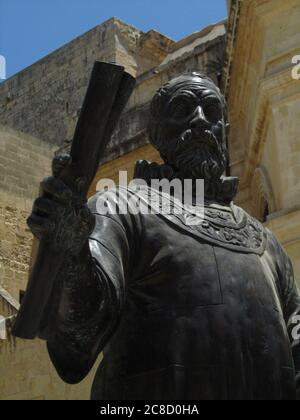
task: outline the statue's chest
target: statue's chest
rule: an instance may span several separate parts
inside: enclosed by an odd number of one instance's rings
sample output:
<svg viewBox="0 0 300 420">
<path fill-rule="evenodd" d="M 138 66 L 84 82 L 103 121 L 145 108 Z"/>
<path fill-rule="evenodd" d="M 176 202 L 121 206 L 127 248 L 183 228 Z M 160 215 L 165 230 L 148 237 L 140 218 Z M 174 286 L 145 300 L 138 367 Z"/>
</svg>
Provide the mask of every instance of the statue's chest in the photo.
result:
<svg viewBox="0 0 300 420">
<path fill-rule="evenodd" d="M 206 306 L 222 305 L 234 300 L 238 301 L 246 296 L 248 292 L 250 297 L 254 289 L 263 288 L 268 291 L 272 289 L 273 278 L 267 278 L 264 269 L 263 258 L 256 253 L 238 251 L 214 244 L 212 240 L 207 240 L 201 232 L 201 236 L 194 233 L 192 234 L 165 219 L 158 216 L 147 216 L 145 226 L 146 235 L 141 250 L 143 264 L 139 271 L 139 279 L 134 288 L 138 293 L 139 299 L 145 299 L 145 306 L 151 310 L 162 310 L 167 307 L 176 307 L 176 310 Z M 266 297 L 271 293 L 267 292 Z"/>
</svg>

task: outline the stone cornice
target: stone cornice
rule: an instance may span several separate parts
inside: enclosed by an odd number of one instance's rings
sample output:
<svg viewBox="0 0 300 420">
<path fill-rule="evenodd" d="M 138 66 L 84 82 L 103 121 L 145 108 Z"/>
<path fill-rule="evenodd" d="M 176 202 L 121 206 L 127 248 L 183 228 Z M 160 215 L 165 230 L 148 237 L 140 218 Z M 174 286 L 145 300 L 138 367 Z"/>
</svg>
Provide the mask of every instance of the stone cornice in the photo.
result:
<svg viewBox="0 0 300 420">
<path fill-rule="evenodd" d="M 222 89 L 226 97 L 228 92 L 230 79 L 231 69 L 234 51 L 234 47 L 235 43 L 239 17 L 240 14 L 241 0 L 233 0 L 228 3 L 229 15 L 227 23 L 227 36 L 226 55 L 223 69 L 222 82 Z"/>
<path fill-rule="evenodd" d="M 225 35 L 221 35 L 216 38 L 198 46 L 192 51 L 186 54 L 179 57 L 175 60 L 164 65 L 161 65 L 142 74 L 137 78 L 137 86 L 139 86 L 143 83 L 149 81 L 157 76 L 157 74 L 161 74 L 168 71 L 172 62 L 172 64 L 176 63 L 177 64 L 190 58 L 202 54 L 212 48 L 219 44 L 224 39 Z M 130 109 L 130 101 L 128 107 Z"/>
</svg>

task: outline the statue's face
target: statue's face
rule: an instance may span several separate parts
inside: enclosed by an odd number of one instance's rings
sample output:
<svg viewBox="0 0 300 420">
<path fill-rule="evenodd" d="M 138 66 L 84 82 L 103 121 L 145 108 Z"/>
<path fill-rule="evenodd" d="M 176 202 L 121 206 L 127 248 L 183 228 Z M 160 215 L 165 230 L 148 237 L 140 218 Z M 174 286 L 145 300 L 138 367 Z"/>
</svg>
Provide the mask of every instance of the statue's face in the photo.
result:
<svg viewBox="0 0 300 420">
<path fill-rule="evenodd" d="M 226 123 L 224 115 L 224 103 L 218 90 L 211 82 L 196 75 L 180 76 L 165 86 L 165 92 L 162 96 L 158 118 L 159 122 L 155 126 L 155 144 L 165 161 L 186 178 L 203 178 L 207 180 L 219 179 L 226 167 Z"/>
</svg>

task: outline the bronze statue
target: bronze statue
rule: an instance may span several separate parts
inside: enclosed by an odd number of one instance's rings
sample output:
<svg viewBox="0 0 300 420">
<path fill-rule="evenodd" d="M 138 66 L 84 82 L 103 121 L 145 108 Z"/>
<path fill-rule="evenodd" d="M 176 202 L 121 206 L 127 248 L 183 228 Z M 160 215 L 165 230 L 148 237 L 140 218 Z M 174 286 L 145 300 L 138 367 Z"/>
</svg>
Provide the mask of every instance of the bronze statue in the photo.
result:
<svg viewBox="0 0 300 420">
<path fill-rule="evenodd" d="M 207 400 L 276 400 L 295 399 L 300 383 L 300 345 L 292 340 L 289 323 L 293 316 L 300 313 L 300 296 L 295 283 L 290 260 L 274 236 L 257 221 L 233 203 L 238 184 L 237 179 L 223 176 L 227 163 L 226 143 L 228 127 L 225 99 L 210 78 L 198 73 L 189 73 L 176 78 L 159 90 L 152 101 L 149 134 L 151 142 L 159 151 L 165 163 L 161 165 L 137 162 L 135 176 L 149 183 L 154 179 L 205 179 L 205 218 L 188 224 L 189 214 L 100 214 L 96 202 L 103 193 L 99 193 L 86 204 L 78 195 L 76 188 L 72 190 L 59 179 L 59 173 L 70 161 L 68 157 L 53 159 L 53 176 L 44 180 L 42 184 L 44 195 L 36 200 L 28 223 L 35 237 L 44 236 L 51 247 L 57 247 L 68 256 L 57 277 L 44 327 L 50 333 L 39 331 L 46 338 L 50 357 L 62 379 L 69 383 L 78 383 L 88 374 L 100 352 L 105 354 L 94 380 L 91 398 L 95 400 Z M 130 195 L 138 194 L 129 189 L 118 188 L 118 199 L 125 202 Z M 116 194 L 107 193 L 109 207 L 114 207 Z"/>
</svg>

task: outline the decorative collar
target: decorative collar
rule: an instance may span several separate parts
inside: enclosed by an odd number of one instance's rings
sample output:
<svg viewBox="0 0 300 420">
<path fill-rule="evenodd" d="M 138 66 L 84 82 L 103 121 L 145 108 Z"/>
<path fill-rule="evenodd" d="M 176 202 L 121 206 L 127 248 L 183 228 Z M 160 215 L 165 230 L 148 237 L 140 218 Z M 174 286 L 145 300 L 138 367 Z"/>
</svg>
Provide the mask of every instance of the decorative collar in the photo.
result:
<svg viewBox="0 0 300 420">
<path fill-rule="evenodd" d="M 183 204 L 169 195 L 163 193 L 146 185 L 142 186 L 138 184 L 138 189 L 129 188 L 130 192 L 137 195 L 140 199 L 139 205 L 152 211 L 145 214 L 154 214 L 182 230 L 187 234 L 195 237 L 210 244 L 241 253 L 251 253 L 261 255 L 265 252 L 267 235 L 263 226 L 255 219 L 231 202 L 229 206 L 214 203 L 212 204 L 206 203 L 201 206 L 191 207 Z M 123 193 L 127 194 L 127 189 L 124 189 Z"/>
<path fill-rule="evenodd" d="M 180 207 L 180 203 L 173 202 L 173 198 L 169 197 L 165 203 L 161 198 L 161 193 L 157 190 L 153 197 L 151 186 L 151 180 L 156 179 L 181 179 L 171 167 L 165 164 L 161 165 L 144 161 L 138 161 L 135 167 L 134 178 L 146 181 L 148 187 L 141 188 L 138 195 L 147 202 L 147 197 L 151 193 L 152 204 L 155 197 L 157 202 L 153 207 L 161 217 L 184 230 L 189 234 L 215 245 L 235 251 L 245 253 L 252 253 L 260 255 L 264 253 L 266 245 L 266 232 L 262 225 L 243 210 L 233 204 L 233 199 L 237 193 L 238 185 L 238 178 L 234 177 L 222 177 L 218 180 L 210 183 L 205 181 L 205 198 L 202 217 L 185 206 L 183 212 L 163 212 L 163 206 L 171 200 L 174 206 Z"/>
<path fill-rule="evenodd" d="M 205 181 L 204 185 L 205 191 L 205 202 L 213 202 L 221 204 L 230 205 L 237 193 L 238 189 L 239 181 L 237 177 L 226 177 L 222 176 L 220 179 L 209 182 Z M 179 173 L 176 173 L 172 167 L 166 164 L 151 163 L 145 160 L 143 160 L 136 163 L 134 174 L 134 178 L 143 179 L 150 187 L 152 179 L 169 179 L 169 180 L 182 178 Z"/>
</svg>

